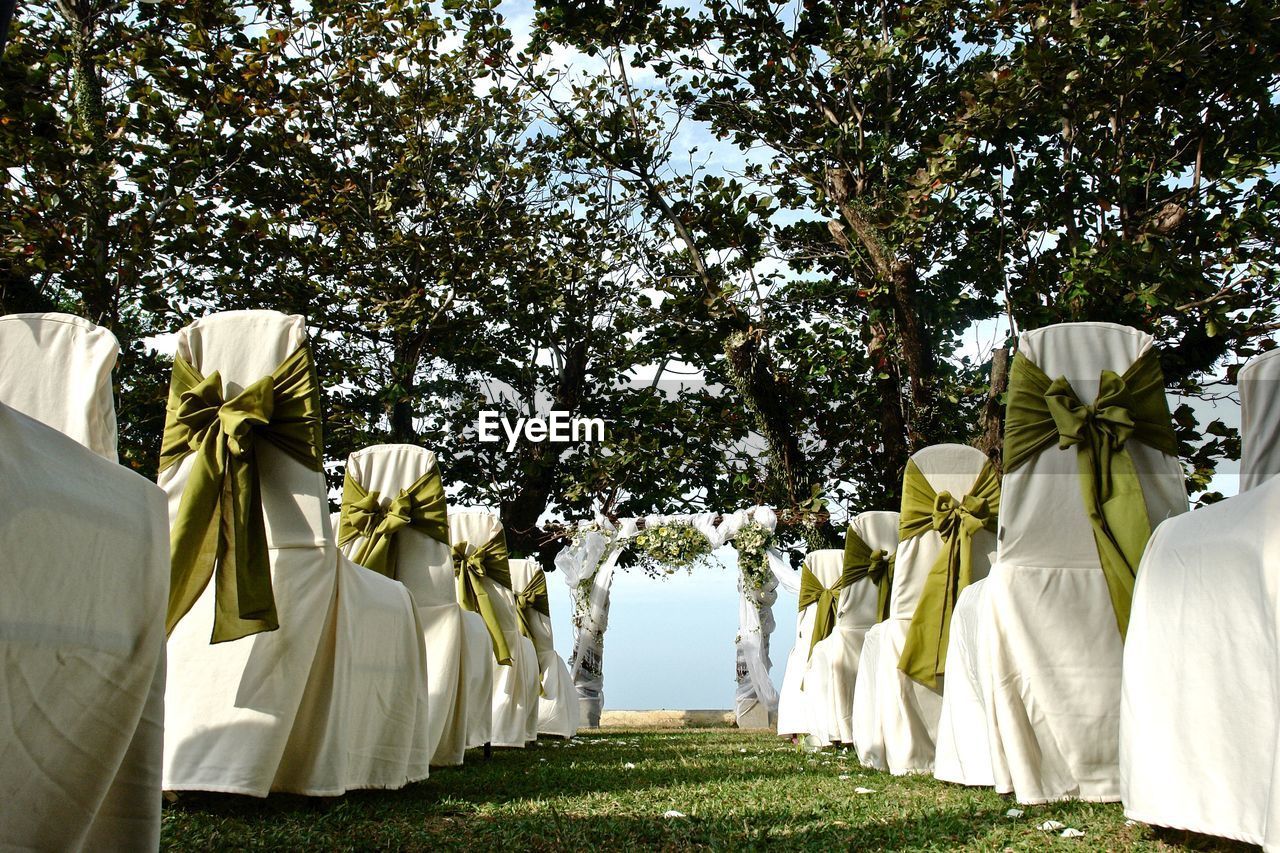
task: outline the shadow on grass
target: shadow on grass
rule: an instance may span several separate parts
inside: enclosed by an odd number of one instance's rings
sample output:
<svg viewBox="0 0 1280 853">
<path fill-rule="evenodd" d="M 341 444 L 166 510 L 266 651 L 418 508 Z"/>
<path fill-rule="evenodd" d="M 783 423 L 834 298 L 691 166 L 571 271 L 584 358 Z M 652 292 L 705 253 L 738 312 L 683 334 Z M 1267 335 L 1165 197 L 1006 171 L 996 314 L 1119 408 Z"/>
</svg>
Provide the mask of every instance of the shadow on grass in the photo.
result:
<svg viewBox="0 0 1280 853">
<path fill-rule="evenodd" d="M 1252 853 L 1263 850 L 1260 846 L 1218 837 L 1164 827 L 1154 827 L 1150 828 L 1154 837 L 1166 844 L 1189 850 L 1200 851 L 1214 851 L 1218 853 Z"/>
<path fill-rule="evenodd" d="M 653 816 L 564 814 L 549 806 L 535 815 L 491 815 L 434 813 L 416 818 L 400 813 L 395 820 L 368 815 L 342 825 L 311 824 L 300 832 L 276 824 L 269 835 L 244 836 L 233 829 L 192 844 L 171 843 L 170 850 L 212 846 L 239 847 L 257 846 L 302 849 L 492 850 L 747 849 L 763 848 L 821 850 L 946 850 L 980 844 L 1000 815 L 994 810 L 963 813 L 929 810 L 901 819 L 857 823 L 814 816 L 800 819 L 787 810 L 762 810 L 744 817 L 694 815 L 667 819 L 655 810 Z"/>
</svg>

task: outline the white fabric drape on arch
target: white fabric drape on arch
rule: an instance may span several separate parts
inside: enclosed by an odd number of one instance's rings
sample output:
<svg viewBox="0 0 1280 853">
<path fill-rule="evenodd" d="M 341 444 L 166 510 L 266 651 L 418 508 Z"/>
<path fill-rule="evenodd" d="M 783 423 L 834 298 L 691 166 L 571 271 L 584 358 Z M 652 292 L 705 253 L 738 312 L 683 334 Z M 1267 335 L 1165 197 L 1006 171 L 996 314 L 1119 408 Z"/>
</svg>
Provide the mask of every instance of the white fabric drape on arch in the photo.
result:
<svg viewBox="0 0 1280 853">
<path fill-rule="evenodd" d="M 1161 523 L 1148 544 L 1138 573 L 1124 654 L 1119 745 L 1121 794 L 1127 816 L 1138 821 L 1230 838 L 1280 852 L 1280 666 L 1280 570 L 1280 539 L 1276 524 L 1280 510 L 1280 349 L 1252 359 L 1237 375 L 1242 411 L 1241 494 Z"/>
<path fill-rule="evenodd" d="M 430 759 L 423 738 L 429 704 L 422 632 L 411 597 L 403 585 L 352 563 L 338 551 L 329 515 L 324 473 L 310 470 L 265 441 L 254 448 L 261 475 L 261 494 L 280 629 L 211 645 L 215 584 L 210 583 L 189 613 L 175 627 L 168 642 L 164 787 L 169 790 L 202 790 L 265 796 L 271 790 L 330 797 L 354 788 L 393 788 L 427 777 Z M 179 332 L 176 352 L 206 378 L 218 371 L 228 398 L 269 373 L 307 341 L 304 318 L 271 311 L 238 311 L 206 316 Z M 196 455 L 160 473 L 172 516 L 177 511 Z"/>
<path fill-rule="evenodd" d="M 627 541 L 638 533 L 637 519 L 620 519 L 617 525 L 600 515 L 592 522 L 581 522 L 577 542 L 559 551 L 555 563 L 569 589 L 574 606 L 575 644 L 569 665 L 580 699 L 582 724 L 592 727 L 598 726 L 603 707 L 603 642 L 608 623 L 609 604 L 613 573 Z M 765 551 L 766 562 L 774 579 L 759 590 L 747 588 L 739 575 L 738 588 L 740 598 L 737 655 L 738 686 L 735 697 L 736 714 L 740 719 L 759 703 L 771 713 L 776 711 L 778 697 L 769 675 L 769 635 L 774 627 L 772 608 L 778 585 L 790 585 L 798 592 L 798 582 L 787 566 L 785 556 L 773 545 Z M 765 506 L 723 515 L 718 525 L 714 513 L 667 515 L 650 515 L 643 519 L 647 528 L 675 522 L 691 524 L 706 536 L 714 549 L 726 543 L 747 524 L 753 521 L 773 533 L 777 524 L 776 514 Z"/>
</svg>

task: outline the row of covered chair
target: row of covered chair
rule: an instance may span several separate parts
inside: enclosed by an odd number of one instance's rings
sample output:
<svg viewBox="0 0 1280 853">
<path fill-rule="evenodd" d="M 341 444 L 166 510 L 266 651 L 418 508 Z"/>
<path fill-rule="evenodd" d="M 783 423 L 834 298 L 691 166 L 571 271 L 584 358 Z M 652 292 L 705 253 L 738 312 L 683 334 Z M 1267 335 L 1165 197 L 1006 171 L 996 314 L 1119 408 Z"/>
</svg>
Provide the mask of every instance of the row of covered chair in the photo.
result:
<svg viewBox="0 0 1280 853">
<path fill-rule="evenodd" d="M 1280 840 L 1267 818 L 1276 810 L 1276 713 L 1280 711 L 1275 574 L 1265 517 L 1277 507 L 1270 489 L 1280 471 L 1280 395 L 1263 392 L 1280 374 L 1280 355 L 1260 356 L 1239 372 L 1245 453 L 1241 496 L 1190 514 L 1156 348 L 1150 335 L 1114 324 L 1080 322 L 1023 333 L 1010 376 L 1002 477 L 997 477 L 983 453 L 957 444 L 925 448 L 908 461 L 896 534 L 868 527 L 881 513 L 866 513 L 851 522 L 844 552 L 817 551 L 805 560 L 812 592 L 801 592 L 797 642 L 786 669 L 778 732 L 855 745 L 863 764 L 897 774 L 930 773 L 950 782 L 994 787 L 1028 804 L 1067 799 L 1123 801 L 1132 818 L 1261 843 Z"/>
<path fill-rule="evenodd" d="M 0 496 L 0 533 L 8 568 L 0 575 L 0 643 L 5 648 L 0 714 L 8 715 L 0 745 L 0 788 L 6 795 L 3 836 L 39 848 L 154 847 L 158 841 L 160 790 L 205 790 L 263 796 L 272 791 L 332 796 L 353 788 L 396 787 L 427 777 L 431 765 L 460 764 L 465 749 L 479 745 L 524 746 L 542 733 L 571 737 L 577 730 L 577 700 L 567 671 L 552 646 L 545 578 L 535 561 L 509 559 L 501 523 L 486 512 L 448 512 L 436 457 L 422 448 L 399 445 L 369 447 L 349 459 L 341 512 L 330 518 L 323 468 L 319 387 L 302 318 L 269 311 L 243 311 L 205 316 L 178 333 L 157 486 L 118 465 L 110 374 L 119 349 L 110 333 L 79 318 L 57 314 L 0 316 L 0 466 L 7 468 Z"/>
</svg>

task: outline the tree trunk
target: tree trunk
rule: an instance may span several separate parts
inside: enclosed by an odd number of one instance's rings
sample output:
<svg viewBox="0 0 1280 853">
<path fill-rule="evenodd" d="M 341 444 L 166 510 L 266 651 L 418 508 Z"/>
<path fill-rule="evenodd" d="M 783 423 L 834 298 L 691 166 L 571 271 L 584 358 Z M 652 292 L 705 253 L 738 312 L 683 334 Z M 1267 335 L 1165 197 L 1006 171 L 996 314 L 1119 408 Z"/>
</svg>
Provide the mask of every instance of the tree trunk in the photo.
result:
<svg viewBox="0 0 1280 853">
<path fill-rule="evenodd" d="M 85 209 L 82 251 L 76 277 L 84 312 L 93 321 L 114 330 L 118 327 L 118 308 L 109 277 L 109 257 L 110 199 L 109 178 L 110 162 L 102 84 L 95 56 L 94 7 L 83 1 L 59 4 L 72 31 L 72 100 L 71 123 L 75 140 L 86 147 L 86 153 L 81 160 L 78 181 Z"/>
<path fill-rule="evenodd" d="M 798 442 L 799 429 L 792 419 L 793 407 L 789 390 L 776 374 L 769 353 L 761 347 L 763 334 L 756 329 L 730 335 L 724 345 L 730 378 L 749 411 L 754 415 L 755 427 L 765 440 L 769 451 L 767 493 L 775 506 L 796 507 L 811 499 L 814 482 Z M 835 546 L 837 540 L 834 529 L 828 521 L 802 527 L 806 543 L 812 549 Z"/>
<path fill-rule="evenodd" d="M 833 168 L 826 173 L 827 190 L 836 202 L 843 218 L 869 260 L 878 284 L 886 293 L 892 307 L 896 333 L 894 337 L 900 351 L 907 378 L 910 406 L 904 407 L 909 450 L 914 451 L 932 442 L 935 433 L 936 401 L 933 389 L 936 367 L 932 343 L 919 315 L 917 292 L 919 283 L 918 272 L 908 259 L 896 256 L 876 225 L 870 213 L 849 190 L 849 169 Z M 837 241 L 847 253 L 851 247 Z"/>
<path fill-rule="evenodd" d="M 549 504 L 558 476 L 560 459 L 568 445 L 538 442 L 521 444 L 520 476 L 514 485 L 514 497 L 501 505 L 500 510 L 509 548 L 513 554 L 536 554 L 545 570 L 553 567 L 555 556 L 563 546 L 563 541 L 541 542 L 542 532 L 538 525 L 538 520 Z M 577 414 L 585 394 L 589 346 L 584 339 L 568 345 L 561 374 L 553 395 L 552 410 Z"/>
<path fill-rule="evenodd" d="M 981 413 L 982 433 L 975 445 L 985 453 L 995 466 L 998 472 L 1002 472 L 1002 451 L 1005 408 L 1001 401 L 1001 397 L 1008 388 L 1010 359 L 1010 353 L 1007 346 L 994 350 L 989 391 Z"/>
<path fill-rule="evenodd" d="M 7 44 L 9 28 L 16 6 L 16 0 L 0 0 L 0 54 L 2 54 Z"/>
<path fill-rule="evenodd" d="M 421 347 L 411 342 L 397 342 L 394 347 L 392 370 L 392 382 L 400 390 L 400 394 L 391 402 L 388 412 L 390 431 L 390 442 L 395 443 L 416 443 L 418 438 L 413 422 L 413 407 L 412 402 L 417 368 L 420 362 Z"/>
</svg>

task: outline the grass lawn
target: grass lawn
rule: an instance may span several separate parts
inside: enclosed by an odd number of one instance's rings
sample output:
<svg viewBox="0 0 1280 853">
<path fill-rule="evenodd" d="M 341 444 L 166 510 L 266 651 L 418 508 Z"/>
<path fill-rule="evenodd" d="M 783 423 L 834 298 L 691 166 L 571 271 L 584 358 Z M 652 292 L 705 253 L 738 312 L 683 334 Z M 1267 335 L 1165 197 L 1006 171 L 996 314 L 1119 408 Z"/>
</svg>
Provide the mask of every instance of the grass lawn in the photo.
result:
<svg viewBox="0 0 1280 853">
<path fill-rule="evenodd" d="M 610 729 L 587 733 L 571 743 L 543 740 L 535 750 L 498 750 L 487 763 L 478 750 L 468 754 L 466 766 L 434 770 L 429 780 L 395 792 L 363 791 L 328 800 L 279 795 L 263 800 L 227 795 L 186 794 L 163 810 L 163 845 L 172 850 L 251 849 L 365 850 L 370 849 L 589 849 L 705 847 L 723 849 L 758 847 L 879 850 L 1251 850 L 1247 846 L 1127 824 L 1119 806 L 1077 803 L 1027 807 L 1019 818 L 1005 815 L 1017 804 L 988 790 L 959 788 L 925 777 L 898 778 L 861 768 L 852 753 L 828 750 L 808 755 L 771 734 L 724 729 L 678 730 Z M 1071 840 L 1035 828 L 1050 819 L 1086 833 Z M 684 816 L 663 817 L 671 809 Z"/>
</svg>

